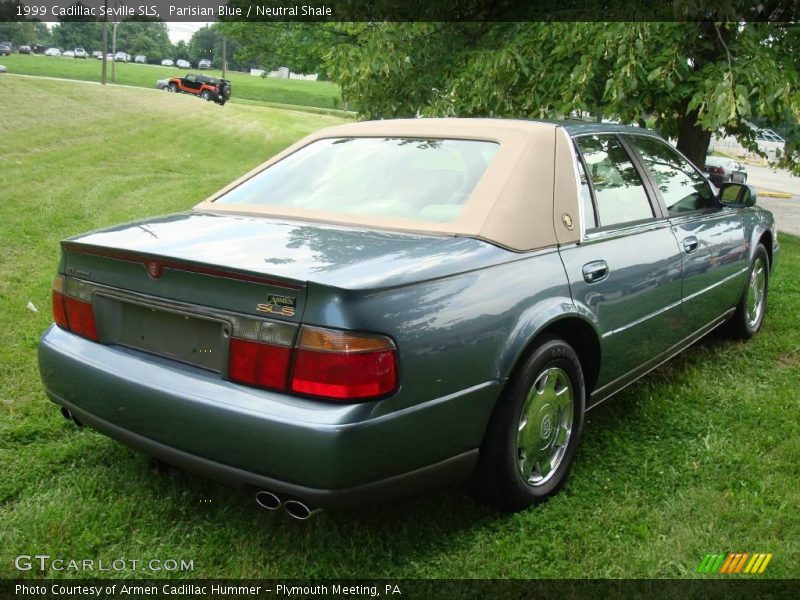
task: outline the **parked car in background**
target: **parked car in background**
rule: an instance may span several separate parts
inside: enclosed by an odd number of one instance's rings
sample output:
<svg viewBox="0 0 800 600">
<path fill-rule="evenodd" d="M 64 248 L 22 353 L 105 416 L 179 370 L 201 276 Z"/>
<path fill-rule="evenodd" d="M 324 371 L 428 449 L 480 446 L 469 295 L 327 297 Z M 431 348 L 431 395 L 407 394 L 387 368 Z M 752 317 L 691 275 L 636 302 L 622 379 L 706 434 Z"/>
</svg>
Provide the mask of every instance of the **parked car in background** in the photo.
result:
<svg viewBox="0 0 800 600">
<path fill-rule="evenodd" d="M 176 62 L 176 66 L 179 68 L 191 68 L 191 65 L 189 61 L 182 59 L 178 59 Z"/>
<path fill-rule="evenodd" d="M 126 53 L 121 51 L 116 53 L 114 60 L 120 62 L 124 62 L 126 63 L 130 61 L 130 56 Z"/>
<path fill-rule="evenodd" d="M 107 53 L 106 56 L 106 60 L 109 61 L 114 61 L 114 54 L 112 53 Z"/>
<path fill-rule="evenodd" d="M 164 59 L 161 61 L 161 65 L 164 66 L 174 66 L 174 61 L 171 59 Z"/>
<path fill-rule="evenodd" d="M 74 58 L 80 58 L 84 59 L 88 58 L 89 54 L 88 53 L 85 49 L 79 47 L 74 49 Z"/>
<path fill-rule="evenodd" d="M 142 55 L 138 55 L 134 58 L 134 62 L 137 63 L 142 64 L 146 64 L 147 60 L 146 56 Z"/>
<path fill-rule="evenodd" d="M 211 69 L 212 65 L 211 61 L 208 59 L 201 59 L 198 63 L 198 69 L 204 70 L 207 69 Z"/>
<path fill-rule="evenodd" d="M 19 46 L 18 51 L 19 54 L 32 54 L 32 50 L 30 46 L 26 45 L 21 45 L 23 46 Z"/>
<path fill-rule="evenodd" d="M 92 52 L 92 57 L 93 57 L 99 60 L 102 60 L 103 55 L 102 51 L 97 50 Z"/>
<path fill-rule="evenodd" d="M 66 416 L 166 462 L 254 490 L 258 504 L 308 519 L 314 508 L 354 506 L 468 479 L 479 499 L 505 512 L 524 509 L 555 494 L 566 480 L 580 442 L 585 413 L 721 325 L 741 340 L 755 336 L 764 321 L 770 277 L 780 249 L 772 213 L 755 205 L 755 189 L 727 182 L 718 193 L 695 166 L 657 135 L 642 128 L 513 120 L 431 118 L 350 123 L 316 132 L 283 151 L 191 210 L 93 231 L 64 240 L 52 292 L 54 321 L 39 343 L 39 368 L 46 392 Z M 652 437 L 668 438 L 673 432 L 655 423 Z"/>
<path fill-rule="evenodd" d="M 72 50 L 67 50 L 62 53 L 62 55 L 63 57 L 74 58 L 74 51 Z"/>
<path fill-rule="evenodd" d="M 61 56 L 61 52 L 59 49 L 50 47 L 44 53 L 45 55 L 50 56 Z"/>
<path fill-rule="evenodd" d="M 9 42 L 2 42 L 4 43 L 0 43 L 0 56 L 8 56 L 12 53 L 13 47 L 11 43 Z"/>
<path fill-rule="evenodd" d="M 727 182 L 744 183 L 748 180 L 745 166 L 741 163 L 733 159 L 726 157 L 707 155 L 704 171 L 708 174 L 709 179 L 718 187 Z"/>
<path fill-rule="evenodd" d="M 179 92 L 186 93 L 198 96 L 208 101 L 213 101 L 223 106 L 230 99 L 232 90 L 230 80 L 216 78 L 201 74 L 188 74 L 184 77 L 180 78 L 176 77 L 169 80 L 169 87 L 172 92 Z"/>
</svg>

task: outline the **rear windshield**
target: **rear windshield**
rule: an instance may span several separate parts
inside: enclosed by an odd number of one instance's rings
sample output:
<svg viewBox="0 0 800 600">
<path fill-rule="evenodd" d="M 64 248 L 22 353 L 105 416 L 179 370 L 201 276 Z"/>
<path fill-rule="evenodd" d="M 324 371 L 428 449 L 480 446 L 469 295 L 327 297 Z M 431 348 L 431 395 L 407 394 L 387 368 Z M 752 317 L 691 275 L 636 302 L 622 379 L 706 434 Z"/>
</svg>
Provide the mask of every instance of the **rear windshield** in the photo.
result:
<svg viewBox="0 0 800 600">
<path fill-rule="evenodd" d="M 448 222 L 458 217 L 476 185 L 499 148 L 496 142 L 441 139 L 382 138 L 330 138 L 309 144 L 218 198 L 215 202 L 227 204 L 286 207 L 367 216 L 411 219 L 432 222 Z"/>
</svg>

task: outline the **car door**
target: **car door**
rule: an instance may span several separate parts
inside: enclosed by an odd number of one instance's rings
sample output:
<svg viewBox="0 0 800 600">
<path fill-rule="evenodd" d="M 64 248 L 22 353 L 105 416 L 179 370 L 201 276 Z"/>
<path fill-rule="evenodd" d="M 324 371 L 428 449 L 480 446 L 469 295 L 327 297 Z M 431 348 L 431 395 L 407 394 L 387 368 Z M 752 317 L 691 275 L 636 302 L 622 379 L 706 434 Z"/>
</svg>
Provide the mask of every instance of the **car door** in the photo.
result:
<svg viewBox="0 0 800 600">
<path fill-rule="evenodd" d="M 683 261 L 683 319 L 689 332 L 696 332 L 717 319 L 738 302 L 744 286 L 747 267 L 747 255 L 744 225 L 741 216 L 741 209 L 724 208 L 719 203 L 715 192 L 702 175 L 689 161 L 664 141 L 651 136 L 629 135 L 627 139 L 646 167 L 646 174 L 651 180 L 666 210 L 673 230 L 681 246 Z"/>
<path fill-rule="evenodd" d="M 184 90 L 193 93 L 197 93 L 200 88 L 202 84 L 198 81 L 194 75 L 188 75 L 181 80 L 181 85 Z"/>
<path fill-rule="evenodd" d="M 560 249 L 574 301 L 582 312 L 594 321 L 600 335 L 602 362 L 594 401 L 626 385 L 638 367 L 645 369 L 673 346 L 680 338 L 679 330 L 682 274 L 680 250 L 669 223 L 622 141 L 613 133 L 575 136 L 578 153 L 577 167 L 581 176 L 583 234 L 580 242 Z"/>
</svg>

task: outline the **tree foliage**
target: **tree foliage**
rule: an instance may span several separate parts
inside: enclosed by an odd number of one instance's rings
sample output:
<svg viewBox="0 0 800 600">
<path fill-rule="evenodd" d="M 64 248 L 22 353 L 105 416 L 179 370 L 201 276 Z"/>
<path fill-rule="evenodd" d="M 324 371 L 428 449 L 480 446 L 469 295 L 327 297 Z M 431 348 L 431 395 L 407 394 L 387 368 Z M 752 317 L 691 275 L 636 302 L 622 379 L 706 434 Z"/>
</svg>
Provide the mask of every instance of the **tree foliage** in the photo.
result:
<svg viewBox="0 0 800 600">
<path fill-rule="evenodd" d="M 37 44 L 42 45 L 49 44 L 51 39 L 50 32 L 45 24 L 41 22 L 32 21 L 10 22 L 4 22 L 0 19 L 0 41 L 11 41 L 15 46 L 24 45 L 32 45 Z"/>
<path fill-rule="evenodd" d="M 64 21 L 54 26 L 52 30 L 52 44 L 60 48 L 67 49 L 72 49 L 80 47 L 90 51 L 102 49 L 102 23 L 98 22 L 82 21 Z"/>
<path fill-rule="evenodd" d="M 159 62 L 164 58 L 172 58 L 173 46 L 169 39 L 167 25 L 161 21 L 121 21 L 117 29 L 117 50 L 126 52 L 132 56 L 141 55 L 146 56 L 149 62 Z"/>
<path fill-rule="evenodd" d="M 712 133 L 736 135 L 745 146 L 755 148 L 753 132 L 746 122 L 757 117 L 769 121 L 796 122 L 800 105 L 800 70 L 797 26 L 773 23 L 700 22 L 582 23 L 354 23 L 335 26 L 337 35 L 324 57 L 331 75 L 341 85 L 344 98 L 357 101 L 367 119 L 420 115 L 562 118 L 582 112 L 633 123 L 653 122 L 664 135 L 677 139 L 678 148 L 702 166 Z M 800 151 L 796 140 L 790 150 L 796 168 Z"/>
<path fill-rule="evenodd" d="M 283 22 L 252 23 L 242 22 L 224 22 L 216 25 L 228 38 L 236 43 L 238 48 L 234 55 L 238 60 L 251 66 L 268 70 L 274 70 L 280 67 L 288 67 L 292 71 L 298 73 L 317 73 L 324 78 L 326 73 L 326 56 L 331 46 L 343 38 L 350 38 L 332 24 L 317 23 Z"/>
</svg>

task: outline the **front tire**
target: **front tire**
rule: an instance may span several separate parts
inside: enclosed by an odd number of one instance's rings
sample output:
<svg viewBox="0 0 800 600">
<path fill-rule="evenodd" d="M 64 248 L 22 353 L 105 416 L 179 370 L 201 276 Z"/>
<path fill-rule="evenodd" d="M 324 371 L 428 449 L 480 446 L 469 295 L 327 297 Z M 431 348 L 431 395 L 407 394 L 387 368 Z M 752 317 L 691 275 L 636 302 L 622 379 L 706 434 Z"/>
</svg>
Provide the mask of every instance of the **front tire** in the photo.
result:
<svg viewBox="0 0 800 600">
<path fill-rule="evenodd" d="M 176 93 L 178 92 L 178 88 L 176 84 L 172 83 L 167 87 L 169 87 L 169 91 Z"/>
<path fill-rule="evenodd" d="M 210 101 L 211 99 L 211 95 L 209 91 L 208 90 L 204 90 L 201 94 L 201 98 L 206 101 Z"/>
<path fill-rule="evenodd" d="M 566 481 L 579 445 L 584 417 L 586 389 L 580 362 L 573 348 L 562 339 L 547 337 L 522 363 L 512 376 L 498 402 L 489 424 L 471 483 L 473 494 L 481 501 L 502 511 L 513 512 L 523 510 L 550 497 L 559 491 Z"/>
<path fill-rule="evenodd" d="M 729 324 L 729 331 L 736 339 L 747 340 L 751 338 L 758 332 L 762 325 L 767 306 L 770 270 L 768 254 L 763 244 L 759 243 L 755 250 L 748 274 L 747 285 L 737 306 L 736 311 Z"/>
</svg>

